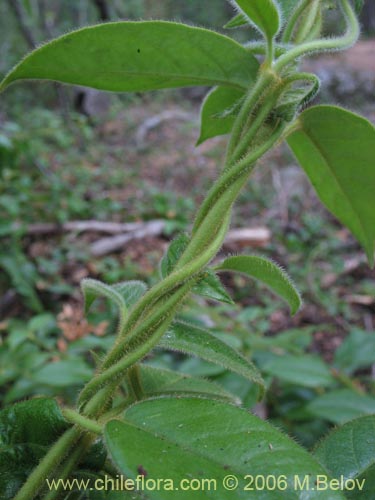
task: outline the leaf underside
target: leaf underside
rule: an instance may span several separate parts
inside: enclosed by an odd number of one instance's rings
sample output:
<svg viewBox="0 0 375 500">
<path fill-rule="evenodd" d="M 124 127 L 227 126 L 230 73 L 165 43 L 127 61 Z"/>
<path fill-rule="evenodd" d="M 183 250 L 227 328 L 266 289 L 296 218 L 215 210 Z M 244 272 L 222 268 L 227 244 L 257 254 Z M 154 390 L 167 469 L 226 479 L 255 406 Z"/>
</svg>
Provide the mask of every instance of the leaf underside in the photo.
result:
<svg viewBox="0 0 375 500">
<path fill-rule="evenodd" d="M 123 22 L 109 23 L 83 28 L 60 37 L 38 48 L 25 57 L 6 77 L 0 85 L 0 91 L 14 81 L 25 79 L 52 80 L 68 84 L 80 85 L 108 91 L 122 92 L 143 91 L 178 87 L 212 85 L 224 85 L 248 89 L 255 80 L 259 65 L 256 59 L 242 46 L 230 38 L 209 30 L 172 22 L 158 21 L 145 21 L 143 22 Z"/>
<path fill-rule="evenodd" d="M 338 107 L 325 105 L 310 108 L 301 114 L 298 120 L 298 128 L 286 140 L 311 181 L 320 199 L 326 206 L 353 234 L 365 249 L 370 265 L 374 264 L 375 226 L 374 219 L 375 209 L 375 128 L 368 120 Z"/>
</svg>

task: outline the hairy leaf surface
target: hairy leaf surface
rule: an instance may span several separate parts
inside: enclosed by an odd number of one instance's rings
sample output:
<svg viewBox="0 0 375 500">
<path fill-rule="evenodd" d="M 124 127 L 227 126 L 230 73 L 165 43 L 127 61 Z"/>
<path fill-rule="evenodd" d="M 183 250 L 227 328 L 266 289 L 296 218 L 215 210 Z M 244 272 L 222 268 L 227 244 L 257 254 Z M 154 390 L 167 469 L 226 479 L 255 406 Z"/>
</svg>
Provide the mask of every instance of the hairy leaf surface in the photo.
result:
<svg viewBox="0 0 375 500">
<path fill-rule="evenodd" d="M 215 269 L 219 271 L 232 271 L 239 272 L 262 282 L 289 304 L 292 314 L 295 314 L 301 306 L 301 298 L 299 293 L 286 272 L 280 267 L 268 259 L 256 256 L 237 256 L 228 258 Z"/>
<path fill-rule="evenodd" d="M 2 499 L 7 500 L 13 499 L 16 493 L 51 445 L 70 425 L 65 421 L 55 400 L 47 398 L 38 398 L 16 404 L 0 412 L 0 494 Z"/>
<path fill-rule="evenodd" d="M 296 490 L 293 479 L 297 475 L 303 477 L 309 474 L 314 477 L 319 474 L 326 475 L 325 470 L 309 453 L 275 428 L 247 411 L 231 405 L 219 402 L 193 398 L 171 399 L 169 398 L 142 402 L 131 407 L 124 413 L 124 421 L 114 419 L 106 425 L 105 434 L 106 443 L 113 460 L 122 473 L 135 479 L 142 468 L 147 479 L 170 478 L 175 482 L 169 490 L 157 491 L 148 491 L 147 495 L 151 500 L 182 499 L 202 499 L 224 500 L 243 499 L 272 500 L 335 500 L 344 498 L 340 492 L 334 491 Z M 254 475 L 287 475 L 285 490 L 261 490 L 245 491 L 245 487 L 249 482 L 249 478 L 243 478 L 250 473 Z M 216 481 L 216 487 L 206 488 L 194 494 L 190 491 L 185 492 L 176 489 L 186 477 L 193 478 L 208 478 Z M 228 475 L 238 477 L 239 486 L 231 490 L 223 488 L 223 479 Z"/>
<path fill-rule="evenodd" d="M 175 322 L 161 340 L 158 346 L 168 349 L 178 351 L 196 356 L 232 371 L 259 385 L 262 391 L 264 390 L 264 384 L 261 375 L 254 365 L 227 344 L 220 340 L 209 332 L 196 326 L 180 322 Z"/>
<path fill-rule="evenodd" d="M 346 480 L 348 478 L 356 480 L 361 484 L 363 483 L 363 489 L 357 487 L 351 491 L 346 491 L 345 494 L 347 498 L 368 500 L 374 497 L 375 489 L 375 415 L 366 416 L 353 420 L 334 430 L 321 442 L 315 451 L 315 456 L 335 478 L 343 475 Z"/>
</svg>

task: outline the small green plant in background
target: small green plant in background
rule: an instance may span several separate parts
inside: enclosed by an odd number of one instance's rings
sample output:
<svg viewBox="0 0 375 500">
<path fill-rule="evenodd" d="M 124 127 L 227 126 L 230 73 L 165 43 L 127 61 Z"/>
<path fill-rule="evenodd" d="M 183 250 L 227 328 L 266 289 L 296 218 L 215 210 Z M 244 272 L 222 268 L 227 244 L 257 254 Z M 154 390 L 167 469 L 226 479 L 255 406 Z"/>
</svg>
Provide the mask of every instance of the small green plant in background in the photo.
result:
<svg viewBox="0 0 375 500">
<path fill-rule="evenodd" d="M 310 341 L 300 332 L 286 332 L 272 343 L 265 338 L 242 334 L 230 344 L 224 332 L 213 334 L 192 318 L 185 318 L 181 308 L 192 293 L 228 304 L 233 302 L 221 280 L 222 273 L 236 273 L 262 282 L 288 303 L 293 315 L 301 305 L 301 297 L 285 271 L 266 258 L 252 255 L 235 256 L 213 262 L 222 244 L 230 223 L 232 208 L 259 158 L 285 139 L 310 179 L 323 203 L 355 235 L 373 265 L 375 235 L 373 190 L 375 183 L 374 155 L 375 129 L 366 119 L 336 106 L 306 106 L 320 89 L 316 75 L 299 71 L 300 60 L 309 54 L 347 48 L 357 41 L 359 30 L 356 14 L 349 0 L 337 0 L 347 26 L 344 35 L 333 39 L 320 37 L 325 11 L 333 3 L 320 0 L 236 0 L 237 15 L 227 24 L 228 28 L 251 25 L 261 33 L 264 41 L 243 45 L 215 32 L 176 23 L 160 21 L 108 23 L 74 31 L 34 50 L 9 73 L 0 86 L 2 90 L 15 81 L 31 79 L 52 80 L 118 92 L 146 91 L 168 88 L 208 85 L 215 86 L 202 103 L 200 142 L 218 135 L 230 134 L 225 163 L 196 215 L 191 233 L 183 232 L 172 241 L 160 264 L 160 280 L 148 290 L 145 284 L 136 280 L 108 285 L 90 278 L 81 282 L 87 313 L 97 298 L 107 298 L 118 310 L 117 339 L 107 352 L 94 356 L 97 369 L 93 374 L 77 361 L 75 368 L 60 361 L 59 370 L 44 363 L 32 391 L 46 394 L 42 381 L 55 380 L 55 386 L 45 396 L 9 406 L 0 413 L 0 485 L 6 499 L 27 500 L 34 498 L 143 498 L 143 492 L 107 492 L 102 494 L 89 487 L 105 477 L 116 478 L 120 473 L 133 480 L 140 475 L 148 479 L 172 478 L 177 488 L 183 479 L 205 477 L 216 481 L 215 491 L 186 492 L 185 498 L 318 498 L 372 498 L 374 491 L 374 415 L 351 419 L 365 412 L 373 413 L 373 401 L 350 385 L 349 374 L 373 361 L 357 347 L 369 339 L 360 332 L 353 332 L 335 356 L 336 373 L 315 355 L 297 356 Z M 300 398 L 303 408 L 284 408 L 284 414 L 315 415 L 343 425 L 320 443 L 313 454 L 308 452 L 276 428 L 245 410 L 263 397 L 272 376 L 286 383 L 277 405 L 305 371 Z M 157 347 L 195 356 L 220 367 L 215 381 L 193 375 L 141 361 Z M 61 405 L 53 398 L 80 366 L 87 381 L 73 406 Z M 53 479 L 83 478 L 92 481 L 84 492 L 48 489 Z M 41 316 L 41 325 L 26 325 L 30 342 L 37 342 L 39 333 L 46 343 L 54 322 Z M 316 478 L 325 477 L 327 482 L 340 476 L 355 482 L 355 492 L 337 487 L 317 489 Z M 336 407 L 321 398 L 310 397 L 313 388 L 335 388 Z M 143 491 L 147 498 L 183 498 L 179 489 Z M 248 381 L 246 390 L 236 388 L 236 381 L 219 377 L 222 368 Z M 251 480 L 252 475 L 279 480 L 263 489 Z M 16 324 L 7 348 L 23 341 Z M 357 401 L 357 408 L 337 413 L 337 407 L 348 401 Z M 275 358 L 271 349 L 286 349 L 286 356 Z M 257 366 L 250 361 L 250 352 L 266 376 L 266 383 Z M 357 359 L 347 358 L 352 346 L 356 346 Z"/>
</svg>

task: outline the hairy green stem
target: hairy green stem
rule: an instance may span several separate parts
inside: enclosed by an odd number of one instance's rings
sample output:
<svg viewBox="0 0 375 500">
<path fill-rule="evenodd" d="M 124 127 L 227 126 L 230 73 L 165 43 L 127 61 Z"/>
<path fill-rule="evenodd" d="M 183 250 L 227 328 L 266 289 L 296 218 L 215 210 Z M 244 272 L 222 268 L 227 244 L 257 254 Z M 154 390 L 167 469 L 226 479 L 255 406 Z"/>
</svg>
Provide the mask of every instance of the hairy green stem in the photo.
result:
<svg viewBox="0 0 375 500">
<path fill-rule="evenodd" d="M 279 73 L 289 64 L 293 62 L 297 59 L 308 54 L 329 50 L 342 50 L 351 47 L 357 40 L 360 33 L 360 29 L 358 21 L 349 1 L 350 0 L 340 0 L 340 6 L 347 22 L 347 31 L 343 36 L 313 41 L 302 44 L 295 47 L 290 50 L 276 61 L 274 65 L 274 70 Z"/>
<path fill-rule="evenodd" d="M 318 15 L 320 12 L 320 0 L 313 0 L 313 1 L 308 11 L 305 15 L 306 19 L 301 24 L 298 28 L 294 39 L 294 43 L 299 44 L 305 42 L 314 26 Z"/>
<path fill-rule="evenodd" d="M 141 359 L 152 349 L 169 326 L 174 316 L 177 309 L 190 291 L 193 283 L 190 281 L 179 287 L 166 301 L 158 314 L 158 318 L 152 317 L 146 321 L 133 333 L 132 340 L 126 343 L 126 346 L 120 345 L 120 352 L 111 351 L 116 355 L 109 367 L 102 372 L 96 375 L 85 387 L 81 393 L 79 401 L 82 403 L 95 394 L 95 392 L 104 387 L 108 383 L 117 379 L 118 383 L 121 383 L 120 377 L 122 377 L 129 367 Z M 91 412 L 88 414 L 85 408 L 84 416 L 92 417 Z M 126 350 L 123 352 L 125 346 Z"/>
<path fill-rule="evenodd" d="M 89 419 L 83 416 L 79 413 L 74 410 L 67 408 L 62 409 L 62 413 L 65 419 L 81 428 L 82 430 L 91 432 L 95 434 L 102 435 L 102 427 L 95 421 Z"/>
<path fill-rule="evenodd" d="M 300 20 L 306 8 L 310 5 L 313 0 L 302 0 L 298 5 L 293 11 L 291 16 L 284 30 L 282 38 L 282 43 L 288 43 L 291 41 L 294 30 L 296 26 Z"/>
<path fill-rule="evenodd" d="M 276 116 L 270 124 L 266 138 L 259 139 L 260 131 L 264 132 L 264 124 L 269 122 L 272 112 L 285 89 L 294 82 L 304 80 L 314 83 L 311 93 L 317 90 L 318 82 L 314 75 L 303 73 L 295 73 L 285 79 L 286 67 L 290 73 L 291 64 L 304 55 L 318 51 L 345 48 L 353 44 L 359 36 L 358 21 L 348 0 L 339 0 L 341 8 L 347 22 L 347 32 L 341 37 L 298 43 L 309 38 L 315 32 L 320 4 L 317 0 L 303 0 L 296 8 L 284 32 L 283 42 L 289 42 L 298 28 L 296 39 L 297 45 L 290 48 L 275 46 L 273 41 L 269 41 L 265 51 L 265 61 L 260 68 L 256 83 L 248 91 L 232 129 L 224 169 L 199 209 L 194 222 L 191 239 L 171 274 L 163 279 L 144 295 L 130 312 L 127 318 L 121 317 L 119 334 L 113 347 L 104 360 L 99 371 L 82 391 L 79 400 L 81 413 L 70 409 L 63 409 L 63 415 L 75 425 L 62 435 L 31 474 L 16 496 L 14 500 L 32 500 L 46 485 L 44 481 L 58 471 L 66 478 L 77 465 L 97 434 L 102 434 L 102 425 L 107 419 L 119 414 L 129 403 L 130 399 L 110 410 L 113 397 L 126 374 L 136 398 L 141 400 L 143 393 L 137 364 L 156 344 L 169 327 L 177 311 L 188 295 L 206 267 L 218 252 L 224 240 L 230 221 L 232 206 L 246 183 L 256 162 L 283 137 L 297 126 L 295 122 L 291 125 Z M 44 497 L 48 500 L 56 498 L 53 492 Z M 309 15 L 302 15 L 310 6 L 314 7 Z M 68 456 L 69 451 L 76 445 L 76 449 Z M 275 53 L 278 60 L 273 61 Z"/>
<path fill-rule="evenodd" d="M 127 384 L 133 393 L 135 399 L 139 401 L 140 400 L 144 399 L 144 393 L 140 377 L 140 368 L 138 364 L 134 364 L 136 365 L 131 366 L 128 371 L 127 374 Z"/>
<path fill-rule="evenodd" d="M 261 68 L 259 77 L 254 86 L 249 90 L 241 109 L 234 123 L 229 142 L 227 152 L 227 158 L 225 164 L 225 168 L 228 167 L 234 150 L 237 146 L 243 132 L 244 126 L 251 111 L 259 100 L 265 90 L 278 80 L 277 75 L 272 71 L 268 69 L 265 71 Z"/>
<path fill-rule="evenodd" d="M 62 463 L 59 469 L 54 474 L 55 479 L 67 479 L 72 472 L 83 458 L 87 450 L 92 444 L 94 438 L 89 434 L 84 435 L 76 445 L 76 447 Z M 51 489 L 43 498 L 43 500 L 56 500 L 61 497 L 61 491 L 58 489 Z"/>
<path fill-rule="evenodd" d="M 30 475 L 26 483 L 21 487 L 14 500 L 30 500 L 34 498 L 42 488 L 46 487 L 46 479 L 53 473 L 72 447 L 76 444 L 80 437 L 82 431 L 77 427 L 72 427 L 62 435 L 50 449 Z"/>
</svg>

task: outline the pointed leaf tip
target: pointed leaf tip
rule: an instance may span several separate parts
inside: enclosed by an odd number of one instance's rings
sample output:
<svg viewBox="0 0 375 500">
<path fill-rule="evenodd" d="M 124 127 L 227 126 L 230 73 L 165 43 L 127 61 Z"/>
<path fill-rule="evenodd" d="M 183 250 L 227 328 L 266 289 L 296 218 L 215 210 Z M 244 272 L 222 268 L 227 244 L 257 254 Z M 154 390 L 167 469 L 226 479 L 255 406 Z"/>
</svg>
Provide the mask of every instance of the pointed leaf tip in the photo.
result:
<svg viewBox="0 0 375 500">
<path fill-rule="evenodd" d="M 142 21 L 136 22 L 118 21 L 82 28 L 57 38 L 39 47 L 26 56 L 19 64 L 12 69 L 0 84 L 0 89 L 3 90 L 14 81 L 28 79 L 57 81 L 64 84 L 80 85 L 113 92 L 132 92 L 191 86 L 211 86 L 220 84 L 247 89 L 255 80 L 260 63 L 245 48 L 235 41 L 214 31 L 166 21 Z"/>
</svg>

